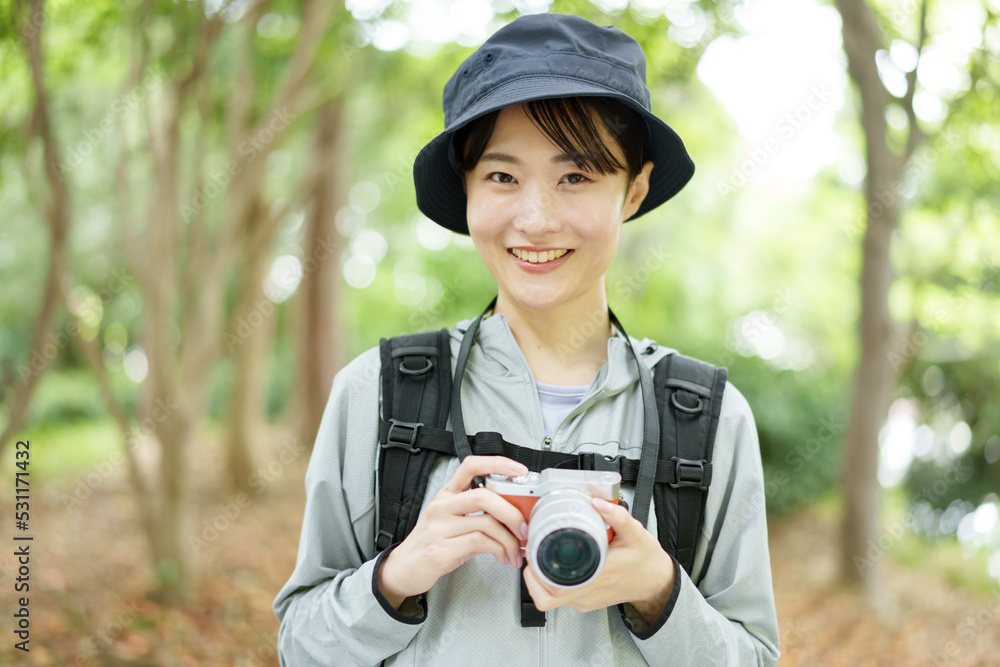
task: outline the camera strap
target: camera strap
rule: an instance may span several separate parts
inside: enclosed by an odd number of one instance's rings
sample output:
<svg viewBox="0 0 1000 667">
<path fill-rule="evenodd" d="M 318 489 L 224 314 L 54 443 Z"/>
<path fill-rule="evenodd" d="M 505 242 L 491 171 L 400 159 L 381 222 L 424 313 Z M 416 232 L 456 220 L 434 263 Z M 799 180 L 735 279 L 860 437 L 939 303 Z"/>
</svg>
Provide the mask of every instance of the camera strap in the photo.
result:
<svg viewBox="0 0 1000 667">
<path fill-rule="evenodd" d="M 622 324 L 609 308 L 609 318 L 623 336 L 637 367 L 643 404 L 643 442 L 639 460 L 596 453 L 569 454 L 516 445 L 494 432 L 467 434 L 461 409 L 461 386 L 469 356 L 482 319 L 496 303 L 496 297 L 465 330 L 452 378 L 450 331 L 443 329 L 381 339 L 381 415 L 379 429 L 377 552 L 403 540 L 417 522 L 430 473 L 439 456 L 504 455 L 537 471 L 553 467 L 620 472 L 625 483 L 635 483 L 631 514 L 646 527 L 652 505 L 656 510 L 658 540 L 688 573 L 692 574 L 695 548 L 701 533 L 707 492 L 712 480 L 712 451 L 726 380 L 726 370 L 674 352 L 658 360 L 653 372 L 642 362 Z M 544 627 L 546 615 L 536 609 L 520 577 L 521 626 Z M 720 526 L 715 526 L 700 572 L 707 571 Z M 452 429 L 445 429 L 450 414 Z"/>
<path fill-rule="evenodd" d="M 645 364 L 640 361 L 628 333 L 609 307 L 608 312 L 610 321 L 621 331 L 638 371 L 643 407 L 643 440 L 631 514 L 645 526 L 648 521 L 649 509 L 653 493 L 660 442 L 660 427 L 652 374 Z M 478 317 L 474 319 L 465 333 L 457 359 L 452 389 L 451 406 L 452 428 L 456 456 L 461 460 L 472 453 L 464 425 L 461 407 L 461 387 L 467 360 L 482 318 L 496 304 L 497 296 L 490 303 Z"/>
<path fill-rule="evenodd" d="M 643 440 L 632 507 L 632 515 L 645 526 L 648 520 L 649 509 L 652 498 L 659 452 L 660 432 L 652 374 L 638 356 L 629 336 L 612 310 L 608 308 L 609 319 L 621 332 L 638 370 L 643 407 Z M 457 359 L 452 389 L 451 405 L 452 429 L 456 455 L 461 460 L 472 453 L 464 425 L 461 407 L 461 387 L 467 360 L 482 318 L 496 304 L 497 296 L 470 325 L 465 333 Z M 545 625 L 545 614 L 535 607 L 523 579 L 523 574 L 520 580 L 521 616 L 521 627 L 540 627 Z"/>
<path fill-rule="evenodd" d="M 628 335 L 618 319 L 609 307 L 609 318 L 622 333 L 637 367 L 640 380 L 640 387 L 643 403 L 643 440 L 632 508 L 632 516 L 646 526 L 648 521 L 649 508 L 657 472 L 657 463 L 660 447 L 660 430 L 652 374 L 645 364 L 640 360 Z"/>
</svg>

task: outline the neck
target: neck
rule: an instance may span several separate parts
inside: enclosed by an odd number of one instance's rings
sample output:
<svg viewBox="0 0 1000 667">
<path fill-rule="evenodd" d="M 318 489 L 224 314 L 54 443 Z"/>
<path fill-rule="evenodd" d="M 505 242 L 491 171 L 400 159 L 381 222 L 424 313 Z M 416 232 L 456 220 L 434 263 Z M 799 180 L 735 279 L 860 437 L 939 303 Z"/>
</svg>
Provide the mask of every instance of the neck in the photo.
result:
<svg viewBox="0 0 1000 667">
<path fill-rule="evenodd" d="M 516 340 L 532 369 L 536 381 L 562 385 L 587 385 L 607 361 L 607 341 L 612 334 L 603 282 L 600 289 L 573 300 L 545 310 L 527 308 L 500 293 L 492 313 L 503 313 Z"/>
</svg>

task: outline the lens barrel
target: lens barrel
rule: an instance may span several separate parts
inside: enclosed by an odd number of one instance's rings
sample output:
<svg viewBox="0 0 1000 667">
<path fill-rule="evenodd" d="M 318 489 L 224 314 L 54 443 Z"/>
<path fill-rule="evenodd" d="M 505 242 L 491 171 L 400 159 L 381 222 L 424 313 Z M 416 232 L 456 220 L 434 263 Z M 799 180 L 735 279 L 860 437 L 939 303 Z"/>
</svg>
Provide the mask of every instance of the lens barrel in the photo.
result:
<svg viewBox="0 0 1000 667">
<path fill-rule="evenodd" d="M 539 545 L 536 564 L 539 570 L 555 583 L 566 586 L 575 586 L 586 582 L 593 576 L 601 562 L 600 550 L 596 542 L 591 536 L 580 530 L 571 527 L 554 531 L 545 537 Z"/>
<path fill-rule="evenodd" d="M 570 588 L 584 585 L 601 571 L 607 549 L 607 528 L 601 517 L 591 505 L 591 495 L 578 490 L 563 488 L 544 494 L 534 506 L 529 521 L 528 550 L 529 558 L 535 570 L 546 583 L 554 587 Z"/>
</svg>

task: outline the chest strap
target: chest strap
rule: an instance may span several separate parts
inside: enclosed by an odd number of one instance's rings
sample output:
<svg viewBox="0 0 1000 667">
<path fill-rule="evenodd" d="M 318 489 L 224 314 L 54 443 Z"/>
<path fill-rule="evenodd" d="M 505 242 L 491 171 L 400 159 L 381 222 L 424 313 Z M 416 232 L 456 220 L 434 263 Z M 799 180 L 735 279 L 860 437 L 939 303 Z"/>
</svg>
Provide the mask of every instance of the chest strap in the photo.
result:
<svg viewBox="0 0 1000 667">
<path fill-rule="evenodd" d="M 482 431 L 467 437 L 474 455 L 501 455 L 524 464 L 532 471 L 539 472 L 547 468 L 561 468 L 585 470 L 613 471 L 621 474 L 623 482 L 636 483 L 640 460 L 627 458 L 621 455 L 609 458 L 599 453 L 591 452 L 572 454 L 523 447 L 507 441 L 497 432 Z M 380 419 L 379 440 L 382 449 L 402 449 L 414 454 L 424 450 L 455 457 L 453 431 L 392 419 L 388 423 Z M 704 491 L 710 486 L 712 475 L 712 464 L 704 460 L 688 460 L 676 456 L 666 460 L 658 459 L 654 481 L 675 488 L 694 487 Z"/>
</svg>

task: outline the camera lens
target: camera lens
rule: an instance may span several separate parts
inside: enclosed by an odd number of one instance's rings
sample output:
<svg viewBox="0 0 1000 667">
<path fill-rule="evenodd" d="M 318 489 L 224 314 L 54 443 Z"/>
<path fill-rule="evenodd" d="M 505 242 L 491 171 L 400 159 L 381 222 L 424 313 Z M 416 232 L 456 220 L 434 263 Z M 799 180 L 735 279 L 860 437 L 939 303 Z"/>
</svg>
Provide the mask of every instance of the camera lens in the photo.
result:
<svg viewBox="0 0 1000 667">
<path fill-rule="evenodd" d="M 544 574 L 555 583 L 566 586 L 572 586 L 585 582 L 594 574 L 600 563 L 600 551 L 598 545 L 591 536 L 580 530 L 572 528 L 568 528 L 555 531 L 546 536 L 539 546 L 537 564 Z"/>
</svg>

